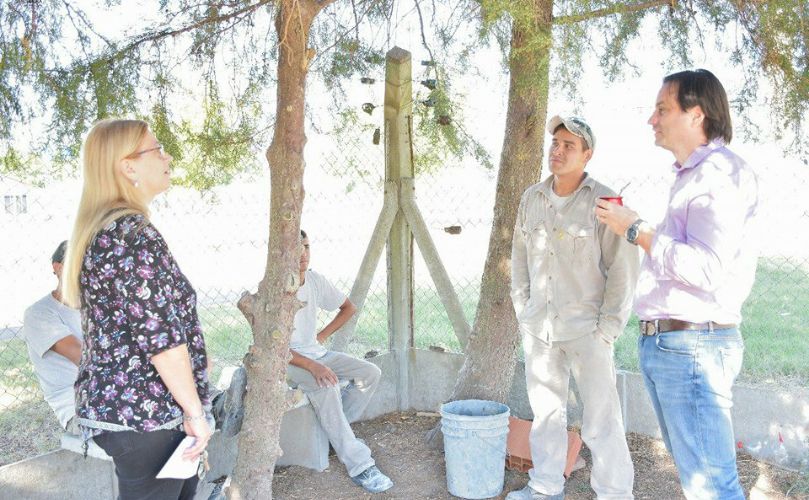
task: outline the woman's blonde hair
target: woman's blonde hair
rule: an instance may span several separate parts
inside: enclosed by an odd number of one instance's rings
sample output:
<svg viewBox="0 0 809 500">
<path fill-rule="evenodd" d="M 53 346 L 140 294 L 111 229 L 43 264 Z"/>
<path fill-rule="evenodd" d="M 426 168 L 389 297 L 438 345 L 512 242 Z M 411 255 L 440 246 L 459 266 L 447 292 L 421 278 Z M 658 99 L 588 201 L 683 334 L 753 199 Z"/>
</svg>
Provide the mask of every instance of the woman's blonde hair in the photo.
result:
<svg viewBox="0 0 809 500">
<path fill-rule="evenodd" d="M 136 152 L 148 129 L 148 124 L 142 120 L 106 119 L 96 123 L 87 135 L 82 148 L 83 176 L 83 188 L 74 227 L 70 238 L 62 272 L 62 300 L 71 307 L 79 308 L 80 302 L 79 277 L 86 250 L 98 232 L 115 219 L 130 214 L 141 214 L 148 217 L 148 209 L 142 196 L 130 180 L 124 175 L 119 166 L 121 161 Z"/>
</svg>

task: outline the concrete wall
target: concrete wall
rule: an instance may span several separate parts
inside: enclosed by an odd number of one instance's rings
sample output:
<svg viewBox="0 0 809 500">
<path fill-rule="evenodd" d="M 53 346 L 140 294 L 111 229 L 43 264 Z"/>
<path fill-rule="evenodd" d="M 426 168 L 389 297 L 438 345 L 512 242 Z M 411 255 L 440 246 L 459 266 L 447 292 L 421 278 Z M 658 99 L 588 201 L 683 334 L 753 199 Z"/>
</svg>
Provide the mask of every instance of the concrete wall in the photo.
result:
<svg viewBox="0 0 809 500">
<path fill-rule="evenodd" d="M 82 455 L 66 450 L 58 450 L 40 456 L 0 467 L 0 497 L 12 499 L 41 500 L 83 500 L 89 498 L 110 499 L 115 497 L 114 470 L 112 462 L 89 457 L 85 460 Z"/>
<path fill-rule="evenodd" d="M 442 403 L 446 402 L 450 397 L 465 357 L 461 354 L 412 349 L 408 353 L 411 378 L 409 386 L 412 410 L 438 412 Z M 383 373 L 381 382 L 374 398 L 362 418 L 369 419 L 395 410 L 397 398 L 395 391 L 396 370 L 395 353 L 386 353 L 368 360 L 378 365 Z M 517 362 L 514 379 L 508 403 L 512 415 L 526 419 L 534 418 L 526 395 L 524 365 Z M 572 391 L 569 406 L 569 417 L 573 425 L 580 421 L 581 413 L 575 391 Z M 575 388 L 575 383 L 571 381 L 571 387 Z"/>
<path fill-rule="evenodd" d="M 753 456 L 785 466 L 797 467 L 801 459 L 809 456 L 809 390 L 798 388 L 783 391 L 761 388 L 755 388 L 737 384 L 734 388 L 734 405 L 732 412 L 736 437 Z M 419 350 L 411 352 L 411 369 L 412 378 L 410 399 L 415 410 L 436 411 L 449 397 L 463 362 L 463 355 Z M 660 431 L 654 412 L 640 374 L 618 371 L 617 385 L 627 431 L 660 438 Z M 526 396 L 524 364 L 518 362 L 508 404 L 515 416 L 526 419 L 533 418 Z M 581 425 L 581 406 L 576 393 L 575 384 L 572 380 L 568 411 L 569 424 L 577 426 Z M 783 450 L 778 452 L 779 434 L 783 440 Z M 383 377 L 387 377 L 383 363 L 378 363 L 383 369 Z M 777 455 L 785 451 L 786 461 Z M 380 408 L 385 405 L 379 401 Z"/>
<path fill-rule="evenodd" d="M 765 443 L 759 450 L 750 450 L 755 457 L 793 467 L 809 453 L 809 389 L 782 391 L 739 386 L 734 388 L 735 405 L 733 415 L 737 440 L 750 447 Z M 63 449 L 0 468 L 0 497 L 33 499 L 114 498 L 114 474 L 112 463 L 92 458 L 84 459 L 78 454 Z M 409 398 L 412 410 L 437 412 L 441 404 L 449 399 L 463 361 L 463 355 L 411 349 L 407 354 L 410 375 Z M 627 431 L 659 438 L 660 434 L 656 419 L 640 375 L 619 371 L 617 381 Z M 383 372 L 381 383 L 374 399 L 363 417 L 367 419 L 397 410 L 398 404 L 396 385 L 398 366 L 395 353 L 387 353 L 371 359 Z M 197 499 L 207 499 L 214 487 L 213 481 L 231 473 L 238 452 L 236 438 L 225 439 L 217 432 L 209 446 L 211 471 L 198 490 Z M 532 416 L 525 389 L 524 364 L 518 363 L 508 404 L 515 416 L 529 420 Z M 581 408 L 571 382 L 568 416 L 570 425 L 581 425 Z M 783 440 L 786 460 L 770 445 L 779 443 L 779 432 Z"/>
</svg>

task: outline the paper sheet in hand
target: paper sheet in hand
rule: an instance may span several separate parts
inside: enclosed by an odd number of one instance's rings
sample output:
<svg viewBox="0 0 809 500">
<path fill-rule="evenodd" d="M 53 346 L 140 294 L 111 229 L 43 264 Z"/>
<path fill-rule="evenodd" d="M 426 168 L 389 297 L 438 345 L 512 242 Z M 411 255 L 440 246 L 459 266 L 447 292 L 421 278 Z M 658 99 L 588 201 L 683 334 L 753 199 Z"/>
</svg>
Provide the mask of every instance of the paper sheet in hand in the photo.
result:
<svg viewBox="0 0 809 500">
<path fill-rule="evenodd" d="M 165 478 L 186 479 L 191 477 L 198 472 L 199 458 L 192 460 L 187 460 L 182 457 L 183 452 L 194 444 L 196 438 L 188 435 L 180 443 L 166 463 L 156 476 L 159 479 Z"/>
</svg>

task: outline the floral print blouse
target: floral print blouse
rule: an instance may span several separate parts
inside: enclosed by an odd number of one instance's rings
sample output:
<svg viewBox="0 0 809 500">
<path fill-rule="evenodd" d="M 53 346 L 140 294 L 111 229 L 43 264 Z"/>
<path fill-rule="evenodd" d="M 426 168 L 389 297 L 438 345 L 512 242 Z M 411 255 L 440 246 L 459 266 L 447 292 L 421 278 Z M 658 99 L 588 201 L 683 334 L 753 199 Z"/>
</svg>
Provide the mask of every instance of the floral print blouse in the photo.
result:
<svg viewBox="0 0 809 500">
<path fill-rule="evenodd" d="M 203 405 L 208 406 L 207 358 L 204 341 L 196 309 L 196 293 L 180 270 L 161 235 L 143 215 L 126 215 L 114 221 L 98 232 L 86 250 L 80 274 L 81 314 L 84 339 L 82 358 L 75 387 L 78 422 L 92 436 L 104 430 L 131 430 L 146 432 L 167 428 L 177 428 L 183 414 L 150 360 L 152 356 L 183 344 L 187 344 L 198 395 Z"/>
</svg>

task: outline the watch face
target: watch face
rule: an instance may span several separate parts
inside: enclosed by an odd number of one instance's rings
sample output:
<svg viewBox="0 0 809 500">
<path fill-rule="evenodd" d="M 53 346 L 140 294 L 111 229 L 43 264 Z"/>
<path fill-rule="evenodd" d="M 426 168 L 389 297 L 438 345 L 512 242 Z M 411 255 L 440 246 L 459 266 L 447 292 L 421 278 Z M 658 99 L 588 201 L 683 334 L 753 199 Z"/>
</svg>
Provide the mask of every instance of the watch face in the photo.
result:
<svg viewBox="0 0 809 500">
<path fill-rule="evenodd" d="M 627 240 L 631 243 L 635 243 L 639 235 L 639 231 L 638 227 L 634 224 L 628 228 L 627 233 Z"/>
</svg>

